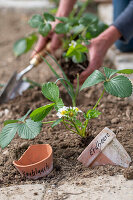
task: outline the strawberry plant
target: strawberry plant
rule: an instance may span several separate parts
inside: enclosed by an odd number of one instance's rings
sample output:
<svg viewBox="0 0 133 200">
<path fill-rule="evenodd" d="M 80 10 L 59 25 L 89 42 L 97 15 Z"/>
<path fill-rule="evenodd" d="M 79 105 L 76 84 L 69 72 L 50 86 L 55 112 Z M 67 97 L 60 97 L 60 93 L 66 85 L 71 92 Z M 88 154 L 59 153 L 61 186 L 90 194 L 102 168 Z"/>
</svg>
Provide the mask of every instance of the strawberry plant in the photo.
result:
<svg viewBox="0 0 133 200">
<path fill-rule="evenodd" d="M 117 97 L 123 98 L 131 96 L 132 92 L 132 84 L 130 80 L 125 76 L 118 74 L 129 74 L 133 73 L 133 70 L 130 69 L 118 70 L 111 69 L 104 67 L 104 74 L 99 71 L 100 70 L 95 70 L 86 80 L 82 86 L 81 85 L 80 91 L 84 89 L 95 85 L 99 83 L 103 83 L 103 90 L 98 100 L 92 109 L 86 110 L 86 112 L 83 112 L 78 108 L 76 106 L 70 107 L 65 106 L 62 99 L 60 98 L 59 89 L 56 83 L 50 82 L 43 84 L 42 88 L 42 92 L 45 97 L 46 98 L 51 101 L 51 103 L 38 108 L 33 111 L 28 111 L 25 116 L 16 120 L 8 120 L 4 122 L 4 127 L 0 134 L 0 145 L 3 149 L 9 144 L 14 137 L 16 133 L 23 139 L 33 139 L 38 135 L 41 130 L 42 125 L 49 124 L 53 127 L 59 124 L 59 123 L 63 123 L 66 129 L 70 131 L 79 135 L 80 136 L 85 138 L 87 135 L 86 129 L 89 122 L 92 118 L 96 118 L 102 113 L 96 109 L 105 92 Z M 47 116 L 54 108 L 57 113 L 57 120 L 51 121 L 47 121 Z M 71 86 L 68 84 L 69 88 Z"/>
<path fill-rule="evenodd" d="M 93 14 L 89 13 L 84 13 L 85 9 L 88 4 L 89 0 L 88 0 L 83 4 L 76 4 L 71 14 L 67 17 L 57 17 L 52 14 L 47 12 L 43 13 L 43 15 L 42 16 L 38 14 L 34 15 L 28 22 L 31 27 L 36 30 L 31 34 L 27 37 L 25 37 L 17 41 L 14 45 L 13 49 L 16 56 L 19 56 L 24 53 L 31 49 L 36 40 L 38 33 L 42 35 L 44 37 L 48 36 L 48 35 L 52 29 L 51 23 L 55 22 L 57 19 L 59 23 L 56 24 L 54 31 L 58 34 L 63 34 L 63 44 L 62 46 L 64 51 L 63 56 L 66 58 L 71 59 L 75 63 L 80 63 L 84 62 L 87 58 L 86 53 L 88 52 L 88 48 L 81 43 L 89 44 L 89 40 L 97 36 L 107 28 L 107 25 L 101 22 L 98 18 L 98 17 Z"/>
</svg>

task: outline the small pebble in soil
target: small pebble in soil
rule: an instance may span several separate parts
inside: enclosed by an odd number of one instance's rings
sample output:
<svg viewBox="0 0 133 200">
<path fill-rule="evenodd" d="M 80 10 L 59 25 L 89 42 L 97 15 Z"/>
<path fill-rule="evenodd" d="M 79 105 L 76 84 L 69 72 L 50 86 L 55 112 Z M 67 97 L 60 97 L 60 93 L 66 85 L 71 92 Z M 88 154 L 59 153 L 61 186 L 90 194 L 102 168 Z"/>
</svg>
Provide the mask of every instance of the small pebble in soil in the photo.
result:
<svg viewBox="0 0 133 200">
<path fill-rule="evenodd" d="M 27 148 L 29 146 L 28 142 L 23 142 L 20 146 L 20 148 Z"/>
<path fill-rule="evenodd" d="M 17 143 L 13 145 L 14 147 L 15 150 L 18 146 L 18 145 Z"/>
<path fill-rule="evenodd" d="M 8 156 L 9 156 L 9 151 L 7 150 L 6 149 L 3 153 L 3 155 Z"/>
<path fill-rule="evenodd" d="M 9 110 L 7 109 L 6 110 L 5 108 L 4 113 L 6 116 L 9 114 Z"/>
<path fill-rule="evenodd" d="M 124 130 L 124 127 L 119 127 L 120 132 L 121 131 Z"/>
<path fill-rule="evenodd" d="M 48 190 L 48 193 L 52 193 L 52 190 Z"/>
<path fill-rule="evenodd" d="M 86 185 L 86 182 L 84 181 L 80 181 L 82 182 L 76 182 L 76 185 Z"/>
<path fill-rule="evenodd" d="M 36 196 L 39 194 L 36 192 L 33 194 Z"/>
<path fill-rule="evenodd" d="M 120 122 L 120 119 L 118 118 L 113 118 L 111 121 L 112 124 L 116 124 Z"/>
<path fill-rule="evenodd" d="M 17 175 L 15 175 L 15 179 L 18 179 L 20 177 Z"/>
<path fill-rule="evenodd" d="M 105 106 L 106 105 L 102 104 L 101 103 L 100 108 L 105 108 Z"/>
<path fill-rule="evenodd" d="M 57 186 L 53 184 L 52 186 L 51 184 L 52 189 L 53 189 Z"/>
<path fill-rule="evenodd" d="M 115 175 L 113 171 L 110 171 L 109 174 L 110 176 L 114 176 Z"/>
</svg>

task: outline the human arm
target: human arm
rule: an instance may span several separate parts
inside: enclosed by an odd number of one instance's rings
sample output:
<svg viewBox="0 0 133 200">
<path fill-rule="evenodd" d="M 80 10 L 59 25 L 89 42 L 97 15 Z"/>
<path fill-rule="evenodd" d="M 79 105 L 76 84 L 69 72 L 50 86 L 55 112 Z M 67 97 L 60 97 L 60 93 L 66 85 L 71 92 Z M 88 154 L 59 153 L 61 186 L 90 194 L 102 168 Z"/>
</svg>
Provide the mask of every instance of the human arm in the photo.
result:
<svg viewBox="0 0 133 200">
<path fill-rule="evenodd" d="M 83 72 L 81 74 L 79 77 L 80 84 L 84 84 L 83 83 L 88 76 L 95 70 L 100 68 L 103 62 L 104 57 L 109 48 L 111 47 L 113 43 L 121 37 L 121 33 L 119 31 L 116 27 L 112 25 L 97 37 L 91 40 L 91 44 L 88 46 L 89 52 L 89 65 L 87 69 Z M 74 84 L 78 83 L 77 82 L 77 80 L 74 80 Z"/>
<path fill-rule="evenodd" d="M 115 20 L 113 24 L 120 32 L 122 35 L 122 37 L 120 39 L 126 42 L 128 42 L 132 37 L 133 39 L 133 0 L 130 0 L 127 6 L 123 11 L 124 12 L 121 12 L 117 18 L 118 13 L 117 15 L 116 13 L 116 17 L 117 17 Z M 114 13 L 120 12 L 121 11 L 118 11 L 119 9 L 117 5 L 116 7 L 114 3 Z"/>
<path fill-rule="evenodd" d="M 89 47 L 88 45 L 90 58 L 90 63 L 87 69 L 79 76 L 80 84 L 82 84 L 89 75 L 96 69 L 100 68 L 103 62 L 104 57 L 109 48 L 111 47 L 113 43 L 114 43 L 119 39 L 124 41 L 127 42 L 132 38 L 133 38 L 133 0 L 130 0 L 130 1 L 127 7 L 119 16 L 110 27 L 96 38 L 91 40 L 91 44 Z M 76 85 L 76 80 L 74 82 Z"/>
<path fill-rule="evenodd" d="M 49 40 L 51 40 L 51 42 L 50 49 L 52 53 L 57 49 L 60 47 L 61 43 L 61 39 L 63 35 L 60 35 L 53 32 L 55 31 L 53 31 L 57 23 L 58 25 L 59 21 L 60 20 L 56 20 L 53 24 L 52 22 L 52 30 L 48 36 L 46 37 L 42 37 L 44 36 L 40 35 L 37 43 L 35 47 L 35 49 L 32 53 L 32 57 L 38 52 L 40 52 L 46 45 Z M 67 17 L 70 13 L 72 11 L 73 7 L 77 0 L 60 0 L 60 1 L 57 13 L 56 12 L 56 17 Z"/>
</svg>

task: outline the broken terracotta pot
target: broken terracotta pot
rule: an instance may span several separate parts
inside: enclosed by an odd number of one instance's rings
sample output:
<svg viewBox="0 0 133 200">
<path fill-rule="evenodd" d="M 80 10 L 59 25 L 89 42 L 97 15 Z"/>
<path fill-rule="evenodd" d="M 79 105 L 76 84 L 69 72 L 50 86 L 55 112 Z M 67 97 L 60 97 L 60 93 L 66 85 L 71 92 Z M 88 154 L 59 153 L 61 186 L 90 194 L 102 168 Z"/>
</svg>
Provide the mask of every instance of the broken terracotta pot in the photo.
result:
<svg viewBox="0 0 133 200">
<path fill-rule="evenodd" d="M 13 161 L 13 163 L 18 171 L 19 171 L 21 175 L 27 177 L 25 178 L 33 179 L 37 179 L 44 176 L 48 175 L 52 170 L 53 168 L 53 158 L 52 147 L 48 144 L 36 144 L 38 145 L 33 145 L 29 146 L 29 147 L 24 153 L 18 161 Z"/>
<path fill-rule="evenodd" d="M 129 167 L 130 161 L 131 163 L 131 159 L 130 157 L 124 148 L 116 138 L 116 136 L 109 128 L 105 127 L 94 139 L 86 148 L 81 154 L 78 158 L 78 161 L 82 162 L 84 166 L 89 167 L 87 166 L 94 167 L 100 165 L 108 165 L 106 164 L 114 165 L 118 165 L 126 168 Z"/>
</svg>

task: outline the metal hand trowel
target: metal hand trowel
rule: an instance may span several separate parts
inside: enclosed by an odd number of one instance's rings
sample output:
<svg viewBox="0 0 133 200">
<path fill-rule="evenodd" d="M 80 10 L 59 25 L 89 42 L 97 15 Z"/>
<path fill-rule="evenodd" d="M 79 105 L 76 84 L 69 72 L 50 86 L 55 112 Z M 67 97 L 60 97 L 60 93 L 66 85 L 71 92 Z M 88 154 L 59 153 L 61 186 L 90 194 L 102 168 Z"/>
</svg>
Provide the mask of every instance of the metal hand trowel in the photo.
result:
<svg viewBox="0 0 133 200">
<path fill-rule="evenodd" d="M 27 82 L 22 79 L 24 75 L 35 67 L 39 65 L 38 64 L 42 61 L 42 56 L 44 56 L 46 55 L 46 51 L 49 51 L 49 46 L 48 44 L 44 51 L 42 51 L 34 56 L 30 61 L 30 65 L 20 72 L 19 73 L 15 72 L 13 74 L 7 83 L 3 88 L 0 93 L 0 104 L 6 102 L 8 102 L 8 100 L 12 99 L 19 95 L 22 95 L 23 91 L 24 91 L 29 88 L 30 84 L 30 83 Z"/>
</svg>

